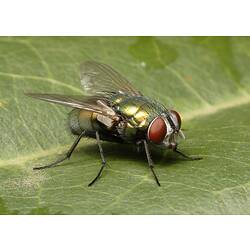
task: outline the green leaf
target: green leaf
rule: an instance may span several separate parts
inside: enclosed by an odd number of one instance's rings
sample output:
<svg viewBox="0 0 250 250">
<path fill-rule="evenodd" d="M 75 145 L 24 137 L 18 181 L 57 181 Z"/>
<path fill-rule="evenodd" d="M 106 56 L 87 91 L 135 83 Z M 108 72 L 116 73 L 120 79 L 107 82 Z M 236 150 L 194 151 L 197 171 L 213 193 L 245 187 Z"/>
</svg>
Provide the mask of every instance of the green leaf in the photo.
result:
<svg viewBox="0 0 250 250">
<path fill-rule="evenodd" d="M 9 38 L 3 36 L 0 40 L 0 117 L 1 125 L 0 146 L 0 214 L 250 214 L 250 159 L 249 155 L 250 135 L 250 70 L 250 39 L 243 37 L 139 37 L 15 37 Z M 91 188 L 86 186 L 94 178 L 100 167 L 100 158 L 96 142 L 91 139 L 83 139 L 70 160 L 57 167 L 41 171 L 32 171 L 33 166 L 40 166 L 56 159 L 70 147 L 74 140 L 68 129 L 67 120 L 68 108 L 39 101 L 24 96 L 24 92 L 60 93 L 65 94 L 81 94 L 79 75 L 79 66 L 81 62 L 88 59 L 97 60 L 111 65 L 134 83 L 135 87 L 147 95 L 157 99 L 169 107 L 173 107 L 182 114 L 186 140 L 178 148 L 190 156 L 198 155 L 204 158 L 199 161 L 187 161 L 169 151 L 161 152 L 154 150 L 152 155 L 155 163 L 155 169 L 162 185 L 157 186 L 148 167 L 144 153 L 138 154 L 133 145 L 120 145 L 104 142 L 103 147 L 108 166 L 99 180 Z"/>
</svg>

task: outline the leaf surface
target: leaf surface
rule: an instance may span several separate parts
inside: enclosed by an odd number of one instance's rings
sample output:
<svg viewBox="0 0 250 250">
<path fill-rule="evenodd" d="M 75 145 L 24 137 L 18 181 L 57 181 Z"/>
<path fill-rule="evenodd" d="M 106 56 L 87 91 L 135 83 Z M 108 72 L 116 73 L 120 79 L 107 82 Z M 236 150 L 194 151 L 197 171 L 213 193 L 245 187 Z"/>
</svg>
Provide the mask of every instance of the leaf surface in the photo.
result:
<svg viewBox="0 0 250 250">
<path fill-rule="evenodd" d="M 250 93 L 250 39 L 242 37 L 180 37 L 139 37 L 41 37 L 1 37 L 0 42 L 0 118 L 1 124 L 0 145 L 0 214 L 250 214 L 250 159 L 249 155 L 250 137 Z M 186 140 L 179 148 L 188 155 L 198 155 L 204 158 L 200 161 L 186 161 L 169 151 L 159 153 L 154 150 L 153 155 L 156 170 L 162 186 L 158 188 L 147 166 L 147 162 L 143 153 L 138 154 L 133 146 L 110 143 L 102 143 L 108 166 L 101 178 L 93 187 L 87 188 L 88 184 L 96 175 L 100 167 L 100 158 L 95 140 L 84 138 L 70 160 L 57 167 L 41 171 L 33 171 L 32 168 L 51 162 L 70 147 L 74 140 L 69 131 L 67 121 L 68 108 L 34 100 L 24 96 L 23 92 L 33 92 L 67 94 L 81 94 L 79 75 L 79 64 L 85 60 L 97 60 L 111 65 L 120 72 L 145 94 L 159 100 L 167 106 L 175 108 L 182 114 Z"/>
</svg>

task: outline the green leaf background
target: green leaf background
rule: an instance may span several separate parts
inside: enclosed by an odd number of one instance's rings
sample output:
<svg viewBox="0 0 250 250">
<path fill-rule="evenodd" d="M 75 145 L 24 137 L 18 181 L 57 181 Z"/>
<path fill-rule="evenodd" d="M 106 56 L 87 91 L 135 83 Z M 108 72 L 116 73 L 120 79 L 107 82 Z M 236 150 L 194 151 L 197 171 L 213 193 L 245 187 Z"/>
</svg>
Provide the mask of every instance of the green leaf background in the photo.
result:
<svg viewBox="0 0 250 250">
<path fill-rule="evenodd" d="M 249 155 L 250 135 L 249 123 L 250 93 L 250 39 L 245 37 L 0 37 L 0 214 L 250 214 L 250 159 Z M 100 158 L 95 140 L 84 138 L 70 160 L 55 168 L 42 171 L 32 171 L 33 167 L 48 163 L 67 150 L 75 139 L 68 130 L 67 121 L 68 108 L 34 100 L 23 95 L 24 91 L 69 94 L 80 94 L 79 63 L 88 59 L 100 61 L 111 65 L 134 83 L 135 87 L 152 97 L 177 110 L 182 114 L 187 139 L 180 145 L 180 149 L 188 155 L 198 155 L 204 158 L 200 161 L 186 161 L 169 151 L 161 152 L 153 151 L 155 169 L 161 182 L 161 187 L 157 186 L 147 166 L 147 162 L 144 153 L 138 154 L 132 145 L 120 145 L 103 142 L 104 153 L 109 164 L 98 182 L 91 189 L 86 185 L 94 178 L 100 167 Z"/>
</svg>

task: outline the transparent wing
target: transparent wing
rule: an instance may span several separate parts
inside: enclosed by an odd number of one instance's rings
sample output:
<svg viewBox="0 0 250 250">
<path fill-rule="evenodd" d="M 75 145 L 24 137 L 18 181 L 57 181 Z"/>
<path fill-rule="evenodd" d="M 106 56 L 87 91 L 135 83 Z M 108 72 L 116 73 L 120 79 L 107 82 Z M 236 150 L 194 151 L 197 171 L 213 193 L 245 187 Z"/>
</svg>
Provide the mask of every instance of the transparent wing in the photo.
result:
<svg viewBox="0 0 250 250">
<path fill-rule="evenodd" d="M 26 93 L 27 96 L 49 102 L 71 107 L 73 108 L 77 108 L 98 113 L 105 115 L 111 116 L 115 115 L 115 112 L 109 107 L 108 106 L 106 101 L 104 97 L 96 96 L 87 97 L 81 96 L 70 96 L 55 94 L 48 94 L 30 93 Z"/>
<path fill-rule="evenodd" d="M 100 63 L 93 61 L 86 61 L 81 64 L 80 69 L 81 84 L 86 93 L 91 95 L 100 94 L 104 95 L 110 93 L 121 93 L 128 94 L 134 96 L 143 96 L 138 90 L 134 89 L 129 81 L 111 67 L 105 64 Z"/>
</svg>

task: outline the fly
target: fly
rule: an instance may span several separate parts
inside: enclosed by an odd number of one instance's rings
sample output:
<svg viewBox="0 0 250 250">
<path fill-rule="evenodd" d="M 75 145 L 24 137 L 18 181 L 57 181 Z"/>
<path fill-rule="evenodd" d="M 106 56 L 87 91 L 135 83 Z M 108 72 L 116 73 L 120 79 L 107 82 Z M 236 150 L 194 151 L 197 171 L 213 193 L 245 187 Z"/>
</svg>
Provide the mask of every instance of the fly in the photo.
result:
<svg viewBox="0 0 250 250">
<path fill-rule="evenodd" d="M 190 157 L 184 154 L 177 149 L 178 141 L 185 138 L 181 128 L 181 118 L 178 112 L 165 108 L 165 106 L 145 96 L 139 91 L 134 88 L 129 81 L 111 67 L 105 64 L 92 61 L 86 61 L 81 64 L 80 69 L 80 73 L 81 85 L 87 95 L 73 96 L 54 94 L 27 93 L 28 96 L 42 100 L 67 106 L 73 108 L 69 115 L 69 126 L 72 133 L 77 136 L 72 146 L 64 156 L 53 162 L 47 165 L 39 167 L 35 167 L 34 170 L 38 170 L 53 167 L 67 159 L 69 159 L 82 137 L 88 137 L 96 139 L 100 154 L 102 163 L 99 171 L 95 178 L 87 186 L 91 186 L 101 175 L 106 163 L 101 143 L 101 141 L 108 141 L 120 143 L 130 143 L 144 148 L 149 167 L 157 183 L 160 187 L 160 183 L 155 172 L 148 145 L 150 144 L 170 149 L 187 159 L 192 160 L 197 160 L 202 158 Z"/>
</svg>

